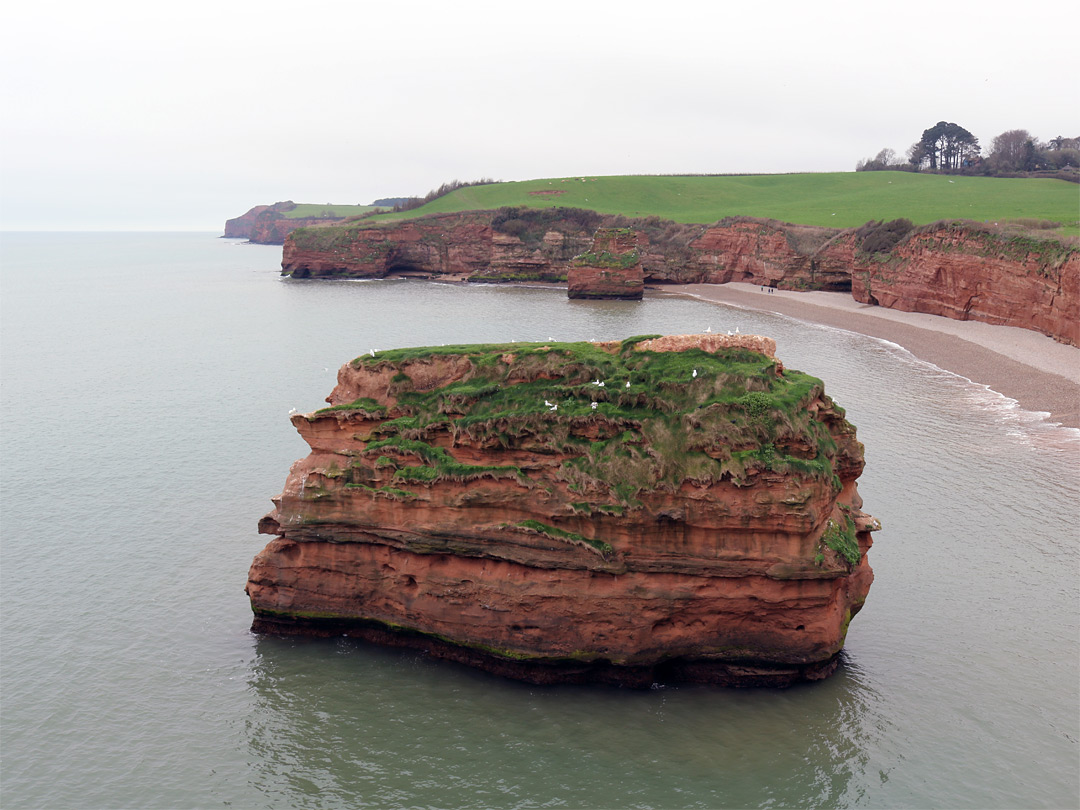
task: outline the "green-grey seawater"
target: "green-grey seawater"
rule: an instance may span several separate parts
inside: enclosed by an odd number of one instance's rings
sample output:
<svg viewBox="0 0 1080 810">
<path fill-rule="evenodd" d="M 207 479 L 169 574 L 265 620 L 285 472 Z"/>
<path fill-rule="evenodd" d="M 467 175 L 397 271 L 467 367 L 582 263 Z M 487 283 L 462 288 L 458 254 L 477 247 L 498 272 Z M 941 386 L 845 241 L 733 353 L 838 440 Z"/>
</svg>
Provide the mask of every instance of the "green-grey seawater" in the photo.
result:
<svg viewBox="0 0 1080 810">
<path fill-rule="evenodd" d="M 769 314 L 651 295 L 643 303 L 567 301 L 565 291 L 404 281 L 298 282 L 279 278 L 280 248 L 249 245 L 204 234 L 5 234 L 0 237 L 0 496 L 0 807 L 14 808 L 698 807 L 1077 807 L 1080 795 L 1080 433 L 1051 425 L 984 388 L 917 361 L 894 345 Z M 784 690 L 742 690 L 662 685 L 648 691 L 522 685 L 404 651 L 338 640 L 286 640 L 252 636 L 244 585 L 250 560 L 266 541 L 254 528 L 306 447 L 289 424 L 288 411 L 320 408 L 341 364 L 373 348 L 540 339 L 619 339 L 633 334 L 698 332 L 706 328 L 772 335 L 784 364 L 822 378 L 866 444 L 867 468 L 859 484 L 868 511 L 884 523 L 869 554 L 877 579 L 848 636 L 842 667 L 827 681 Z"/>
</svg>

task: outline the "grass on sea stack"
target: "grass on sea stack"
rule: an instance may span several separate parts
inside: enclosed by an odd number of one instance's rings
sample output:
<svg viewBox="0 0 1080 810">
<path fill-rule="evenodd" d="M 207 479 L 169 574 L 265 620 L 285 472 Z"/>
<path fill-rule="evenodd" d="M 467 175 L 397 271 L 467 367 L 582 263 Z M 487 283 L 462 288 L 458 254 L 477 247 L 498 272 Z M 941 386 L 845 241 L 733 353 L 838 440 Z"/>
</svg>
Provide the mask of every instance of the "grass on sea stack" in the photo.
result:
<svg viewBox="0 0 1080 810">
<path fill-rule="evenodd" d="M 514 477 L 527 482 L 527 472 L 513 466 L 476 466 L 458 463 L 435 439 L 450 433 L 453 446 L 503 448 L 563 456 L 559 474 L 570 492 L 592 493 L 588 500 L 618 509 L 635 505 L 639 492 L 660 487 L 673 491 L 685 482 L 707 485 L 727 478 L 742 486 L 759 470 L 824 481 L 838 489 L 833 463 L 838 448 L 828 428 L 807 406 L 823 394 L 822 381 L 794 370 L 779 371 L 775 359 L 734 346 L 709 353 L 699 348 L 662 352 L 634 350 L 645 336 L 608 344 L 548 342 L 409 348 L 361 356 L 352 362 L 357 368 L 395 369 L 390 412 L 395 417 L 376 425 L 362 454 L 381 468 L 393 467 L 393 480 L 423 485 L 443 478 Z M 410 364 L 450 357 L 466 356 L 470 367 L 464 378 L 430 389 L 416 390 L 409 375 Z M 383 419 L 389 414 L 367 398 L 320 411 L 358 410 L 367 418 Z"/>
</svg>

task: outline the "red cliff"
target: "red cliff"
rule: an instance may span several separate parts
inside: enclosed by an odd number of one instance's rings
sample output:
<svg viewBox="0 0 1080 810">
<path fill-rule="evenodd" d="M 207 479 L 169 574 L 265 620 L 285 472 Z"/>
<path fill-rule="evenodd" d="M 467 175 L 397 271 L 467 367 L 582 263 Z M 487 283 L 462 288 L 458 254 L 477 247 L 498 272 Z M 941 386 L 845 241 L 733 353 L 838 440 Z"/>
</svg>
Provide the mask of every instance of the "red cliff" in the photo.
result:
<svg viewBox="0 0 1080 810">
<path fill-rule="evenodd" d="M 223 236 L 227 238 L 241 238 L 250 239 L 255 222 L 262 213 L 270 210 L 271 206 L 263 205 L 259 205 L 252 208 L 244 214 L 239 217 L 227 220 L 225 226 Z"/>
<path fill-rule="evenodd" d="M 223 236 L 230 238 L 245 238 L 252 242 L 260 244 L 284 244 L 285 238 L 296 229 L 343 221 L 344 217 L 288 217 L 287 213 L 297 208 L 293 201 L 282 201 L 269 206 L 265 205 L 255 206 L 240 217 L 227 220 Z"/>
<path fill-rule="evenodd" d="M 957 319 L 1023 327 L 1039 331 L 1066 343 L 1080 346 L 1080 248 L 1056 240 L 1034 239 L 984 228 L 972 223 L 945 223 L 920 229 L 896 246 L 889 254 L 858 257 L 852 266 L 852 294 L 858 301 L 906 311 L 930 313 Z"/>
<path fill-rule="evenodd" d="M 384 224 L 361 222 L 307 228 L 291 234 L 285 242 L 281 272 L 300 278 L 337 277 L 380 277 L 399 274 L 477 281 L 565 281 L 571 258 L 589 251 L 596 228 L 634 230 L 644 283 L 722 283 L 737 281 L 786 289 L 852 291 L 857 300 L 889 307 L 1033 329 L 1076 346 L 1080 340 L 1079 248 L 1055 239 L 1032 239 L 989 230 L 974 223 L 943 224 L 919 229 L 884 252 L 863 253 L 862 229 L 842 231 L 746 218 L 731 218 L 709 226 L 676 224 L 653 218 L 636 220 L 571 209 L 503 209 L 438 215 Z M 601 284 L 606 278 L 595 272 L 578 290 Z"/>
<path fill-rule="evenodd" d="M 644 290 L 644 278 L 639 249 L 640 236 L 636 230 L 625 228 L 604 228 L 597 230 L 590 251 L 574 258 L 570 264 L 567 275 L 568 295 L 569 299 L 610 299 L 641 300 Z"/>
<path fill-rule="evenodd" d="M 865 556 L 877 521 L 863 513 L 855 484 L 864 462 L 854 430 L 815 379 L 780 365 L 768 337 L 700 335 L 593 344 L 525 344 L 397 350 L 359 358 L 341 369 L 328 409 L 292 417 L 312 453 L 296 463 L 260 530 L 277 536 L 253 561 L 247 586 L 258 632 L 339 634 L 410 646 L 532 682 L 601 681 L 643 686 L 665 679 L 744 685 L 780 685 L 827 676 L 835 667 L 849 621 L 862 605 L 873 577 Z"/>
</svg>

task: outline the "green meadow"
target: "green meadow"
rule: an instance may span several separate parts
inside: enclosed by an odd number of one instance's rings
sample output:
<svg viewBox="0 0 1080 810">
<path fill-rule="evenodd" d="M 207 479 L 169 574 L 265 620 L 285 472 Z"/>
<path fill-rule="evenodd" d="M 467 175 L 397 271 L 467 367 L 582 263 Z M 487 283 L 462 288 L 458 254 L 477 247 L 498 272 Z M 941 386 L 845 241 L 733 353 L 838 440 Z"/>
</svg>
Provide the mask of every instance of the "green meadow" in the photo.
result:
<svg viewBox="0 0 1080 810">
<path fill-rule="evenodd" d="M 1080 186 L 1062 180 L 971 177 L 898 172 L 846 172 L 834 173 L 727 176 L 589 176 L 500 183 L 462 188 L 410 212 L 372 216 L 371 222 L 417 217 L 422 215 L 511 206 L 588 208 L 601 213 L 640 217 L 655 216 L 679 222 L 708 224 L 732 215 L 770 218 L 792 223 L 842 228 L 858 226 L 872 220 L 909 219 L 917 225 L 944 219 L 962 219 L 1000 223 L 1013 220 L 1054 221 L 1065 226 L 1056 233 L 1080 234 Z"/>
<path fill-rule="evenodd" d="M 345 205 L 300 203 L 293 209 L 283 213 L 283 217 L 292 219 L 312 217 L 338 217 L 342 218 L 356 216 L 379 209 L 375 206 L 367 205 Z"/>
</svg>

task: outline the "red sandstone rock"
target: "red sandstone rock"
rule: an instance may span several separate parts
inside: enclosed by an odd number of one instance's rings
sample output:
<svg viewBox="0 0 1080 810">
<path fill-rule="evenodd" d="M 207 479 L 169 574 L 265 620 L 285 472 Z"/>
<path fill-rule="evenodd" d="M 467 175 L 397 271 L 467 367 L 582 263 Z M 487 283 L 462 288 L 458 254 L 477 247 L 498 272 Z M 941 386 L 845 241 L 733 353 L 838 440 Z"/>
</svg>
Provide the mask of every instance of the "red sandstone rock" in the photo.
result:
<svg viewBox="0 0 1080 810">
<path fill-rule="evenodd" d="M 723 283 L 737 281 L 797 290 L 851 290 L 857 300 L 894 308 L 1035 329 L 1069 344 L 1080 345 L 1080 253 L 1061 242 L 1035 243 L 992 234 L 971 222 L 914 235 L 894 249 L 887 260 L 860 254 L 855 233 L 766 221 L 734 218 L 709 226 L 668 225 L 673 237 L 657 232 L 651 240 L 638 228 L 637 244 L 646 283 Z M 477 211 L 426 217 L 377 227 L 340 226 L 305 230 L 286 239 L 281 272 L 300 278 L 329 277 L 380 277 L 398 274 L 480 281 L 566 280 L 568 258 L 587 251 L 591 240 L 573 217 L 557 223 L 537 242 L 493 230 L 494 212 Z M 619 290 L 620 281 L 606 268 L 581 268 L 572 290 Z"/>
<path fill-rule="evenodd" d="M 286 217 L 285 213 L 297 207 L 292 201 L 277 202 L 270 206 L 262 205 L 254 207 L 240 217 L 227 220 L 223 236 L 233 238 L 246 238 L 255 243 L 262 244 L 283 244 L 287 235 L 298 228 L 316 226 L 321 224 L 342 222 L 342 217 L 320 217 L 292 218 Z"/>
<path fill-rule="evenodd" d="M 915 233 L 880 261 L 862 257 L 852 264 L 852 293 L 856 300 L 905 311 L 930 313 L 961 320 L 970 320 L 1035 329 L 1068 344 L 1080 345 L 1080 249 L 1052 241 L 1039 241 L 1010 236 L 967 223 L 960 225 L 945 225 Z"/>
<path fill-rule="evenodd" d="M 270 206 L 264 205 L 259 205 L 252 208 L 247 212 L 239 217 L 227 220 L 225 226 L 223 236 L 229 238 L 250 238 L 253 230 L 254 224 L 259 215 L 270 209 Z"/>
<path fill-rule="evenodd" d="M 865 556 L 876 521 L 863 513 L 855 483 L 864 462 L 853 429 L 819 388 L 811 388 L 802 413 L 826 431 L 836 480 L 748 466 L 740 476 L 686 477 L 676 487 L 659 481 L 620 506 L 605 485 L 572 472 L 581 444 L 553 440 L 551 431 L 568 430 L 589 444 L 639 429 L 612 411 L 581 407 L 565 416 L 538 404 L 535 411 L 507 416 L 495 435 L 446 420 L 421 428 L 403 428 L 414 409 L 403 392 L 469 391 L 493 366 L 477 366 L 469 355 L 434 352 L 397 359 L 361 358 L 342 368 L 330 404 L 347 407 L 291 417 L 312 453 L 294 464 L 274 510 L 260 522 L 260 531 L 278 535 L 253 561 L 247 587 L 259 632 L 343 633 L 389 644 L 404 644 L 535 683 L 595 680 L 645 686 L 661 678 L 741 685 L 779 685 L 826 676 L 834 669 L 850 617 L 862 606 L 873 577 Z M 589 381 L 596 372 L 559 346 L 477 347 L 494 350 L 503 385 L 548 384 L 544 350 L 567 358 L 567 378 L 549 380 L 553 392 L 632 407 L 661 393 L 614 379 L 606 388 Z M 667 352 L 697 352 L 692 375 L 676 385 L 706 400 L 732 381 L 706 358 L 746 348 L 774 360 L 775 342 L 759 336 L 667 336 L 625 347 L 618 343 L 594 345 L 614 358 L 627 350 L 646 359 Z M 489 472 L 445 474 L 401 484 L 395 471 L 416 462 L 410 454 L 445 452 L 458 464 L 482 466 Z M 851 517 L 861 556 L 853 568 L 823 543 L 823 533 Z M 809 459 L 819 450 L 780 431 L 776 452 Z M 473 407 L 459 397 L 440 395 L 440 409 L 451 421 Z M 427 450 L 412 451 L 406 437 L 394 445 L 378 441 L 390 435 L 415 436 Z M 705 454 L 731 459 L 732 447 L 705 442 Z M 767 365 L 779 385 L 785 378 L 782 364 Z M 683 417 L 692 426 L 709 412 L 693 411 Z"/>
<path fill-rule="evenodd" d="M 644 279 L 639 250 L 639 234 L 631 229 L 602 228 L 596 231 L 592 245 L 589 251 L 574 258 L 567 272 L 568 294 L 569 299 L 614 299 L 641 300 L 644 290 Z"/>
</svg>

